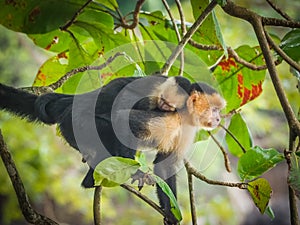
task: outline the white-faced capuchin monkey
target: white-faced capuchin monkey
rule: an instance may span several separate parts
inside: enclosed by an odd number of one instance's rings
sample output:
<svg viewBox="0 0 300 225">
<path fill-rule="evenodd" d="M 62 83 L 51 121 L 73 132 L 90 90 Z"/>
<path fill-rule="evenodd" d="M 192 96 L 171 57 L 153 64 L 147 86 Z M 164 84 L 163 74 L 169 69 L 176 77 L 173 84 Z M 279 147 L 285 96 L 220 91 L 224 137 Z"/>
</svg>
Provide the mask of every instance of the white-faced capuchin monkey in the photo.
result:
<svg viewBox="0 0 300 225">
<path fill-rule="evenodd" d="M 220 110 L 225 107 L 225 100 L 211 87 L 204 83 L 191 83 L 183 77 L 148 76 L 140 78 L 133 77 L 116 79 L 100 89 L 88 93 L 77 95 L 70 95 L 50 93 L 39 96 L 0 84 L 0 108 L 32 121 L 38 121 L 48 124 L 58 124 L 62 135 L 71 146 L 80 151 L 90 168 L 82 183 L 85 188 L 94 187 L 93 171 L 96 165 L 105 158 L 112 156 L 118 156 L 130 158 L 134 158 L 137 149 L 145 147 L 157 149 L 157 154 L 154 162 L 154 172 L 168 183 L 176 197 L 176 164 L 183 156 L 186 150 L 190 147 L 194 140 L 196 132 L 200 129 L 212 130 L 220 124 Z M 171 211 L 169 199 L 159 187 L 157 187 L 158 196 L 160 204 L 166 215 L 163 222 L 168 225 L 173 225 L 178 223 Z"/>
</svg>

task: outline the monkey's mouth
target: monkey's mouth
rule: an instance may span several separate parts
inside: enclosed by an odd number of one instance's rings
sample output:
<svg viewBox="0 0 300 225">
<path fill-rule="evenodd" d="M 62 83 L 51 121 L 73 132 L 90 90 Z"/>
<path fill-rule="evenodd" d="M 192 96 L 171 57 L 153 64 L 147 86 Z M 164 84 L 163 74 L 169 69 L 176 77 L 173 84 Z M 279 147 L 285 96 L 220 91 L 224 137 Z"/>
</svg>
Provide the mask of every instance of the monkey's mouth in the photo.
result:
<svg viewBox="0 0 300 225">
<path fill-rule="evenodd" d="M 210 131 L 218 127 L 220 123 L 218 122 L 206 122 L 202 124 L 202 129 L 209 131 Z"/>
</svg>

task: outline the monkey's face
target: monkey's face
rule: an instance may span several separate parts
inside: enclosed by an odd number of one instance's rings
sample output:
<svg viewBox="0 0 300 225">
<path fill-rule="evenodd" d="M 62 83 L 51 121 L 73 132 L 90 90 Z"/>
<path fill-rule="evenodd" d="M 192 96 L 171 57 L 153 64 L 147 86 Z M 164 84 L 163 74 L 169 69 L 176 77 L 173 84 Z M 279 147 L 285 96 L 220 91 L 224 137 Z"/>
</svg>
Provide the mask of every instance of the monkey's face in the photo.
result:
<svg viewBox="0 0 300 225">
<path fill-rule="evenodd" d="M 195 126 L 199 127 L 200 129 L 211 130 L 215 128 L 220 124 L 221 120 L 220 111 L 225 107 L 226 103 L 224 99 L 217 93 L 214 93 L 211 95 L 194 91 L 190 96 L 187 101 L 187 108 L 192 120 L 192 124 Z"/>
</svg>

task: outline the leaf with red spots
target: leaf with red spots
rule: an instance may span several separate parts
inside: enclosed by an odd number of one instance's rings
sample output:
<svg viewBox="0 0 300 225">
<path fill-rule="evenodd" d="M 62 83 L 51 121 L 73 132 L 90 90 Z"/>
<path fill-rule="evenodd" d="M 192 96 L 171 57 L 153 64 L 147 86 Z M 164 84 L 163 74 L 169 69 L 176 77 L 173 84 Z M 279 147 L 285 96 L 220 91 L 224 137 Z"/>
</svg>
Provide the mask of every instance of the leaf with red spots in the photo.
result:
<svg viewBox="0 0 300 225">
<path fill-rule="evenodd" d="M 269 203 L 269 201 L 271 197 L 272 191 L 271 187 L 269 183 L 266 179 L 262 178 L 260 178 L 258 179 L 248 183 L 248 187 L 247 188 L 255 204 L 259 210 L 262 214 L 266 212 L 265 211 Z"/>
<path fill-rule="evenodd" d="M 227 110 L 229 111 L 233 109 L 236 109 L 244 105 L 258 97 L 262 92 L 262 85 L 264 81 L 266 72 L 265 70 L 261 71 L 254 71 L 249 69 L 235 61 L 233 57 L 224 58 L 219 64 L 214 73 L 215 76 L 220 86 L 222 93 L 227 101 Z M 259 48 L 252 48 L 248 46 L 242 46 L 235 50 L 240 57 L 249 62 L 256 65 L 263 65 L 264 63 Z"/>
<path fill-rule="evenodd" d="M 40 68 L 37 74 L 33 84 L 35 86 L 45 86 L 55 82 L 56 81 L 64 75 L 66 71 L 68 59 L 68 54 L 66 53 L 61 53 L 47 60 Z"/>
</svg>

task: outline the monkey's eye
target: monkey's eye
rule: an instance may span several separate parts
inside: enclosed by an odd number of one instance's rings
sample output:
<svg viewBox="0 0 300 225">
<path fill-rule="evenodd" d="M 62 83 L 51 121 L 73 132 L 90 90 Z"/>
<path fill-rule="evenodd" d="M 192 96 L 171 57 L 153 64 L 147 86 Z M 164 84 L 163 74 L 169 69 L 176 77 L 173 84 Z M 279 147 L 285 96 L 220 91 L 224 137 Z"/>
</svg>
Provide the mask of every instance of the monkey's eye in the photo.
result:
<svg viewBox="0 0 300 225">
<path fill-rule="evenodd" d="M 212 111 L 215 113 L 219 112 L 219 108 L 214 107 L 213 106 Z"/>
</svg>

